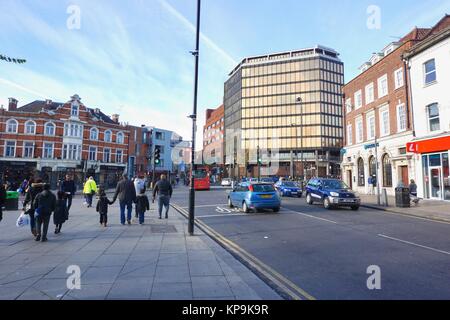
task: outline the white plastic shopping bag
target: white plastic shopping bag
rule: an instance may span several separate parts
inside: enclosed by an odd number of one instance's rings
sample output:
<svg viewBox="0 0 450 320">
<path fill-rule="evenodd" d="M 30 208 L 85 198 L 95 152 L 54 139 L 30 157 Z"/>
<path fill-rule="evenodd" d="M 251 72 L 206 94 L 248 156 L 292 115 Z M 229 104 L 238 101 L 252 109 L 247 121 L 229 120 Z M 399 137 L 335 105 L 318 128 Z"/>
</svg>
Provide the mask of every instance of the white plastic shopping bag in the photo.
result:
<svg viewBox="0 0 450 320">
<path fill-rule="evenodd" d="M 18 227 L 23 227 L 29 225 L 30 222 L 29 217 L 30 216 L 23 214 L 25 213 L 21 213 L 17 220 L 16 225 Z"/>
</svg>

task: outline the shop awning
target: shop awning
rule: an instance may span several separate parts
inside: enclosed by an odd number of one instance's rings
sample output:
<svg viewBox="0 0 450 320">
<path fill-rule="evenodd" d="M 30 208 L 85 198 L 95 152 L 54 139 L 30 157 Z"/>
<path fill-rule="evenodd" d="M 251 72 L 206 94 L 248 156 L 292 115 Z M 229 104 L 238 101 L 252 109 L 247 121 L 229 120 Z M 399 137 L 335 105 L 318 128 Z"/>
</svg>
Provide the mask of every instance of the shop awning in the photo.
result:
<svg viewBox="0 0 450 320">
<path fill-rule="evenodd" d="M 424 140 L 407 143 L 406 147 L 408 152 L 410 152 L 418 154 L 436 152 L 445 151 L 450 150 L 450 136 L 446 136 L 444 137 L 440 137 Z"/>
</svg>

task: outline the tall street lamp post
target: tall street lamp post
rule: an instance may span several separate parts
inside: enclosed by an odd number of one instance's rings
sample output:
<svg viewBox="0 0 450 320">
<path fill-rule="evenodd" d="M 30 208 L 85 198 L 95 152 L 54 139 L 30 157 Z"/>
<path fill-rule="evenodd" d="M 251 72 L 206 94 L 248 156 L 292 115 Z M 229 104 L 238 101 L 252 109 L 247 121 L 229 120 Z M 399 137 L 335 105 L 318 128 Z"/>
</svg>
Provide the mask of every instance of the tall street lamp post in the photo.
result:
<svg viewBox="0 0 450 320">
<path fill-rule="evenodd" d="M 300 133 L 301 144 L 300 148 L 301 156 L 302 177 L 303 182 L 305 178 L 305 172 L 304 168 L 303 155 L 304 152 L 303 147 L 303 114 L 302 103 L 302 99 L 301 97 L 297 97 L 296 101 L 298 106 L 300 110 L 300 129 L 301 135 Z"/>
<path fill-rule="evenodd" d="M 195 58 L 195 67 L 194 90 L 194 100 L 193 113 L 190 117 L 192 120 L 192 136 L 191 169 L 190 189 L 189 204 L 189 213 L 188 232 L 191 237 L 194 233 L 195 199 L 194 178 L 196 166 L 195 165 L 195 148 L 196 132 L 197 110 L 198 83 L 199 57 L 200 26 L 201 0 L 197 0 L 197 17 L 196 40 L 196 46 L 195 51 L 191 52 Z"/>
</svg>

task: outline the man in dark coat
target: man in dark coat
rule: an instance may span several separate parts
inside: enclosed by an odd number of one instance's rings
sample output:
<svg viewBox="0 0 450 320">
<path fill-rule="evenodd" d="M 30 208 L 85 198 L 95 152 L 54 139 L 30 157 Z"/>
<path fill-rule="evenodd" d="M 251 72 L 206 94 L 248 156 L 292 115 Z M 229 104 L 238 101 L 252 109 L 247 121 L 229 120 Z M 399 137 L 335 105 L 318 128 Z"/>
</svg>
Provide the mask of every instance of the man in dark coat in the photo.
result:
<svg viewBox="0 0 450 320">
<path fill-rule="evenodd" d="M 156 195 L 158 194 L 158 205 L 159 219 L 163 218 L 162 217 L 162 213 L 163 205 L 165 208 L 165 218 L 168 219 L 168 214 L 170 203 L 170 199 L 172 195 L 173 189 L 169 181 L 167 179 L 165 174 L 161 175 L 161 180 L 157 182 L 153 191 L 153 197 L 152 201 L 154 204 Z"/>
<path fill-rule="evenodd" d="M 2 209 L 5 204 L 6 200 L 6 190 L 2 182 L 0 180 L 0 221 L 2 221 L 3 215 Z"/>
<path fill-rule="evenodd" d="M 29 215 L 31 232 L 33 236 L 37 235 L 36 231 L 35 212 L 34 201 L 36 197 L 39 193 L 43 191 L 44 184 L 42 183 L 42 179 L 39 178 L 35 180 L 30 179 L 29 185 L 26 191 L 25 198 L 23 202 L 23 209 L 24 213 Z"/>
<path fill-rule="evenodd" d="M 125 207 L 127 210 L 127 223 L 131 225 L 132 213 L 132 205 L 136 200 L 136 190 L 133 182 L 129 180 L 126 174 L 124 174 L 121 181 L 118 183 L 112 202 L 114 203 L 118 197 L 119 198 L 120 210 L 120 214 L 121 224 L 125 226 Z"/>
<path fill-rule="evenodd" d="M 65 193 L 66 204 L 68 212 L 69 212 L 72 204 L 72 199 L 75 194 L 76 190 L 76 186 L 75 183 L 70 175 L 66 175 L 64 180 L 61 184 L 61 191 Z"/>
<path fill-rule="evenodd" d="M 34 208 L 36 208 L 36 215 L 37 213 L 36 222 L 36 229 L 37 235 L 35 240 L 45 242 L 47 241 L 47 234 L 51 215 L 55 211 L 56 205 L 56 197 L 50 190 L 50 185 L 45 183 L 44 187 L 44 191 L 43 191 L 37 195 L 34 201 Z"/>
</svg>

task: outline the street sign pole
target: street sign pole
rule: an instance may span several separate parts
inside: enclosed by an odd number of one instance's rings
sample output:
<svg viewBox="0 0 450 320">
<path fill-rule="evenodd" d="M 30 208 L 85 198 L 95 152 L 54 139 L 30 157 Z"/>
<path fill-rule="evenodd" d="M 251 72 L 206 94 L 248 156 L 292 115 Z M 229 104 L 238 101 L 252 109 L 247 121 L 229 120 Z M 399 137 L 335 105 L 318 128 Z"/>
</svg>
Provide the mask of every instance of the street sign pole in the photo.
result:
<svg viewBox="0 0 450 320">
<path fill-rule="evenodd" d="M 377 193 L 377 203 L 379 206 L 381 202 L 380 199 L 380 184 L 379 173 L 378 154 L 378 146 L 377 139 L 375 136 L 375 155 L 376 171 L 376 175 Z"/>
</svg>

